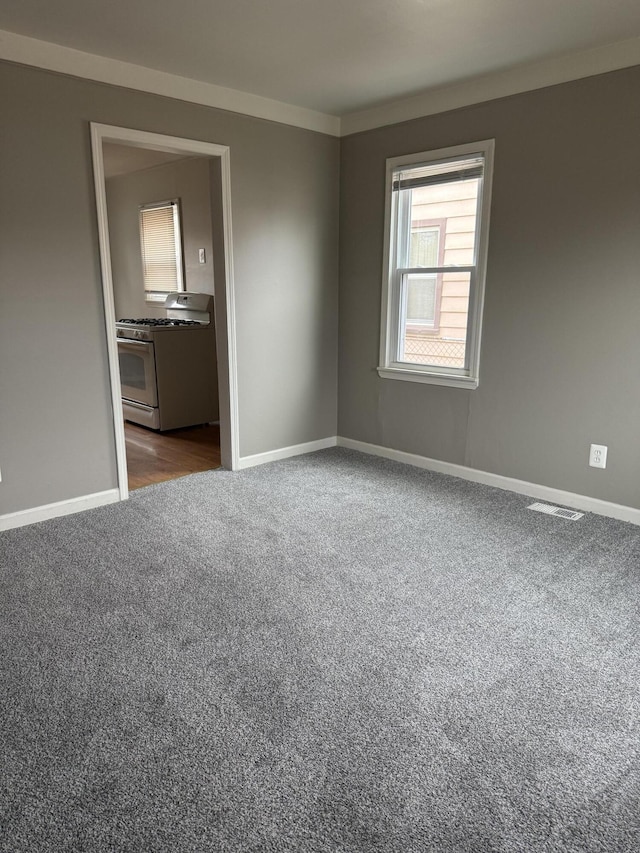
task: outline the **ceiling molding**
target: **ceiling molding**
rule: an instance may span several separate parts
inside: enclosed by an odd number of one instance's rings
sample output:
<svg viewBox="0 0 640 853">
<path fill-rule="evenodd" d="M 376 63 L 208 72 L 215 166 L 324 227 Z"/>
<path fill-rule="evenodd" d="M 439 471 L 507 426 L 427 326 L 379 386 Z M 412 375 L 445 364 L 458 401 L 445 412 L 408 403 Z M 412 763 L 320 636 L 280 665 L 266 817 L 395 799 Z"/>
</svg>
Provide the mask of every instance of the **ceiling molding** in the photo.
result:
<svg viewBox="0 0 640 853">
<path fill-rule="evenodd" d="M 91 80 L 225 110 L 339 137 L 369 130 L 504 97 L 625 68 L 640 64 L 640 38 L 634 38 L 538 63 L 519 66 L 500 72 L 476 77 L 455 85 L 430 89 L 411 97 L 391 101 L 366 110 L 347 113 L 342 118 L 255 95 L 80 51 L 74 49 L 0 30 L 0 59 Z"/>
<path fill-rule="evenodd" d="M 640 38 L 634 38 L 554 59 L 517 67 L 501 72 L 477 77 L 456 85 L 433 89 L 409 98 L 392 101 L 377 107 L 344 115 L 341 120 L 341 136 L 347 135 L 504 97 L 629 67 L 640 65 Z"/>
<path fill-rule="evenodd" d="M 334 136 L 340 136 L 340 118 L 247 93 L 80 51 L 74 49 L 0 30 L 0 59 L 6 60 L 73 76 L 173 98 L 293 126 Z"/>
</svg>

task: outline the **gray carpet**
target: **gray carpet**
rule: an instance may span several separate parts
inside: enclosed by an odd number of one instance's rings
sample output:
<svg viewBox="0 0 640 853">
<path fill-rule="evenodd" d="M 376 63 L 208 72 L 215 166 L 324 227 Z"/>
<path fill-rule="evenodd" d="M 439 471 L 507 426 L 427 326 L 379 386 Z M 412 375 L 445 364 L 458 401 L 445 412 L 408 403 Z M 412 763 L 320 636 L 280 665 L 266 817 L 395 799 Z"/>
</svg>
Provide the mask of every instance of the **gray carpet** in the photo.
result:
<svg viewBox="0 0 640 853">
<path fill-rule="evenodd" d="M 525 510 L 527 498 L 341 450 L 331 450 L 238 473 L 210 472 L 139 490 L 128 502 L 0 534 L 2 633 L 1 851 L 136 851 L 385 851 L 389 853 L 479 851 L 640 851 L 640 528 L 591 515 L 575 523 Z"/>
</svg>

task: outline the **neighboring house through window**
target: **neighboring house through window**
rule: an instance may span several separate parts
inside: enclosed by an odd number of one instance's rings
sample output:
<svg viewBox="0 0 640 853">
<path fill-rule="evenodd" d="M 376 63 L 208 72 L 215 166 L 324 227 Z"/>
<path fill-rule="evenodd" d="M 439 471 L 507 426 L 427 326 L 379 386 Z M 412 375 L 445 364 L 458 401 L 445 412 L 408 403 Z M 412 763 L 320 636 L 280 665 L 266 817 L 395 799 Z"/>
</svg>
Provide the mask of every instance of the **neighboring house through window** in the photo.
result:
<svg viewBox="0 0 640 853">
<path fill-rule="evenodd" d="M 179 199 L 141 205 L 139 210 L 141 247 L 145 296 L 146 301 L 157 302 L 163 301 L 170 292 L 185 291 Z"/>
<path fill-rule="evenodd" d="M 476 388 L 478 381 L 480 341 L 488 233 L 493 147 L 493 140 L 387 160 L 387 194 L 385 268 L 384 272 L 380 375 L 384 377 Z"/>
</svg>

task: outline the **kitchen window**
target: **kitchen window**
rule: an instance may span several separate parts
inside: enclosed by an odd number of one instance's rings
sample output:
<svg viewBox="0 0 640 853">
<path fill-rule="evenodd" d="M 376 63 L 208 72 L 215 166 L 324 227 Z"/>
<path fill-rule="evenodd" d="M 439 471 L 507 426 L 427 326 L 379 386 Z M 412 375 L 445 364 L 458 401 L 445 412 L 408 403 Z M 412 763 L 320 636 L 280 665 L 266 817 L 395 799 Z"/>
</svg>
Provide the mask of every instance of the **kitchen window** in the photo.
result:
<svg viewBox="0 0 640 853">
<path fill-rule="evenodd" d="M 179 199 L 143 204 L 139 209 L 140 233 L 145 299 L 150 302 L 163 302 L 170 292 L 185 291 Z"/>
<path fill-rule="evenodd" d="M 487 247 L 494 140 L 482 142 L 387 160 L 386 234 L 382 314 L 380 376 L 388 378 L 472 388 L 478 386 L 481 329 Z"/>
</svg>

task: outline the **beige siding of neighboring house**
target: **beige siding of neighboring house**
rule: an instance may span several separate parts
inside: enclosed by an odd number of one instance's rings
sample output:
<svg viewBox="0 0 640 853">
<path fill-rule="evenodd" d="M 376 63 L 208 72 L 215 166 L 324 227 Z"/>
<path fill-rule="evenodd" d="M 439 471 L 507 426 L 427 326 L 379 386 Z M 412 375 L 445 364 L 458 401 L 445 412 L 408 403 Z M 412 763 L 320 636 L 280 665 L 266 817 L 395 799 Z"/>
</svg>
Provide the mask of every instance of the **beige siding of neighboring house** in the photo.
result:
<svg viewBox="0 0 640 853">
<path fill-rule="evenodd" d="M 478 182 L 474 180 L 414 189 L 412 195 L 412 225 L 436 222 L 444 223 L 443 246 L 440 256 L 442 265 L 470 265 L 473 261 L 473 255 Z M 464 367 L 464 352 L 468 314 L 469 288 L 469 273 L 453 271 L 442 275 L 438 330 L 423 331 L 413 327 L 407 330 L 405 341 L 405 355 L 407 361 L 460 367 Z"/>
</svg>

